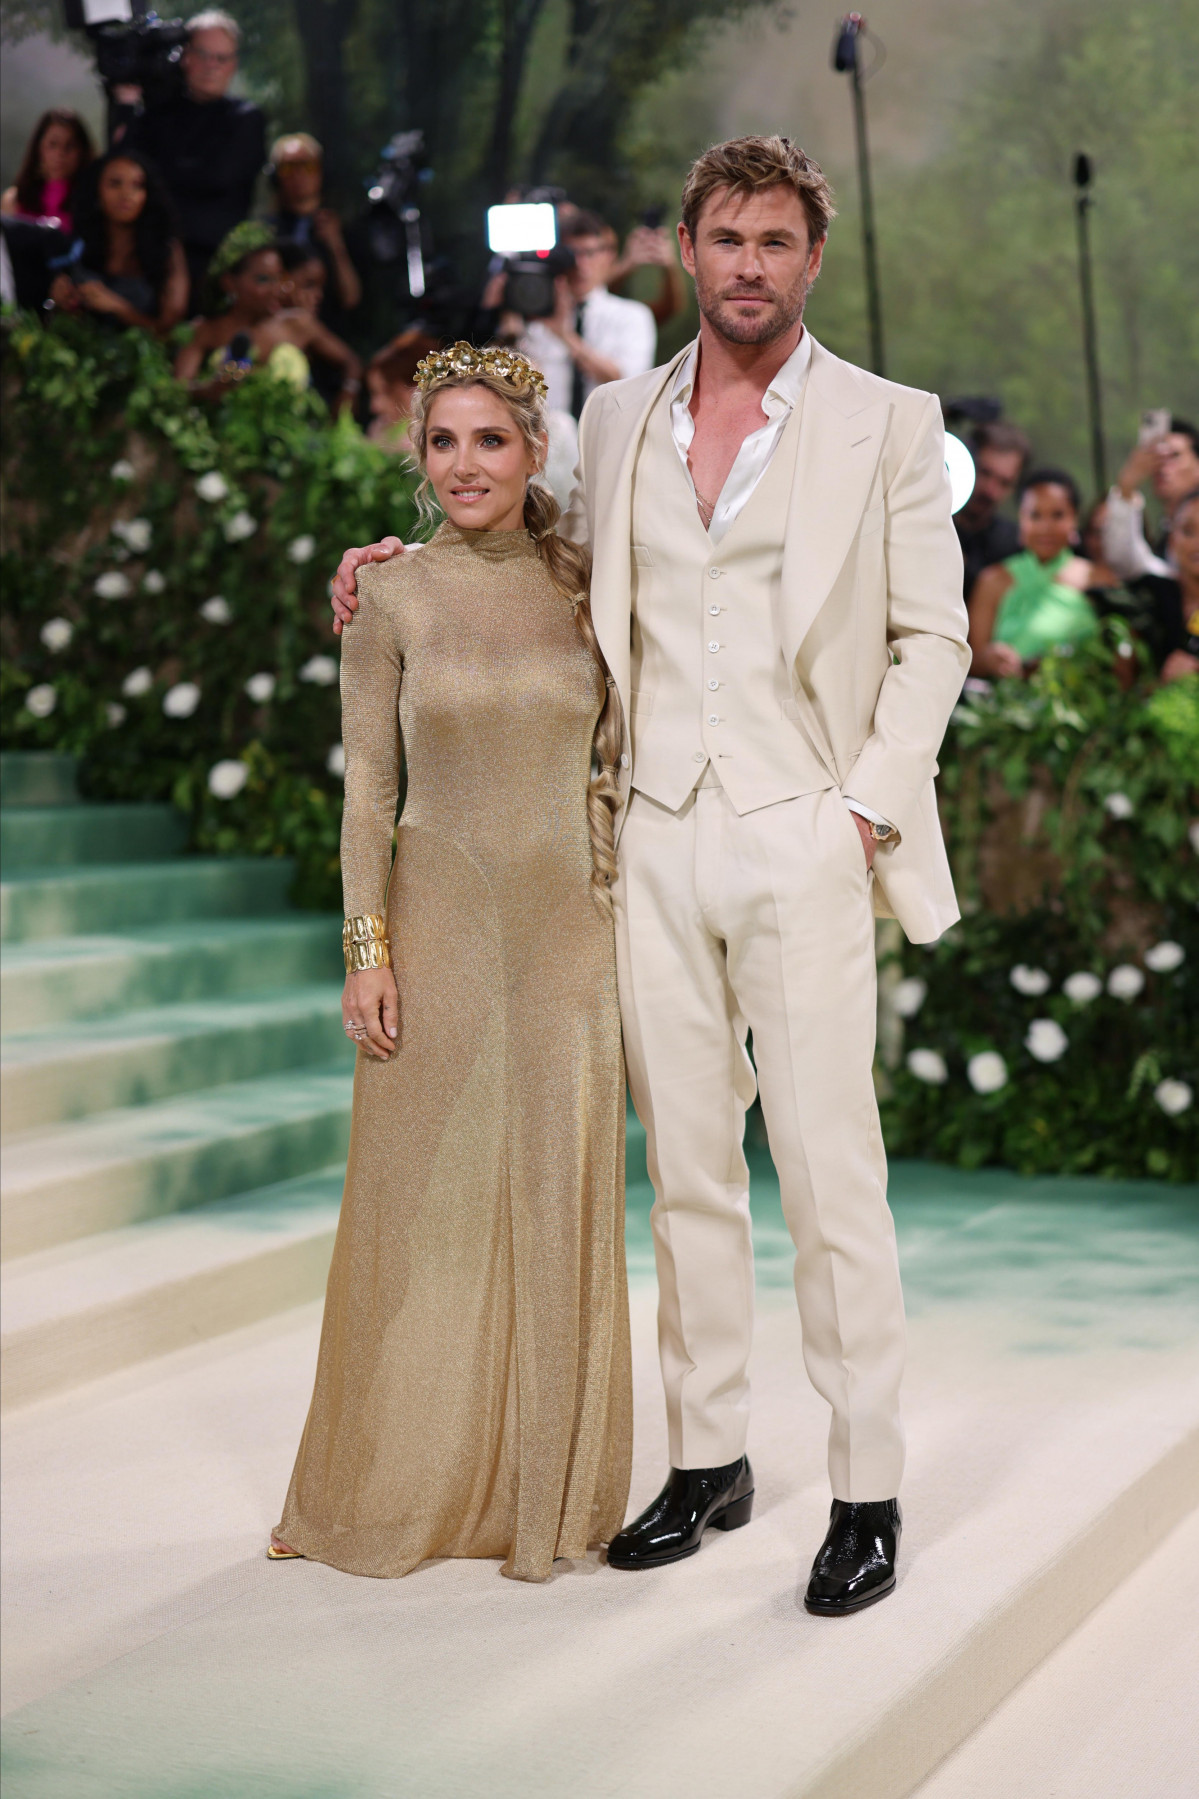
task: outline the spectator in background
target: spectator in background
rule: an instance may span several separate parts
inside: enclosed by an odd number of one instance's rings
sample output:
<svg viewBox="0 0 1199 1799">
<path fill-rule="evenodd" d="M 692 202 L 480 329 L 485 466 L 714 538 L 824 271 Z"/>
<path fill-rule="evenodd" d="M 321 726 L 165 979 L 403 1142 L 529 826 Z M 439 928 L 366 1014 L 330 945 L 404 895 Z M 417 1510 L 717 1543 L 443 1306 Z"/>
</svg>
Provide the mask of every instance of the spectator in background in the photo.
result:
<svg viewBox="0 0 1199 1799">
<path fill-rule="evenodd" d="M 309 354 L 336 365 L 342 375 L 337 394 L 337 410 L 351 405 L 361 386 L 361 364 L 353 351 L 310 314 L 295 307 L 284 308 L 284 267 L 269 228 L 260 222 L 245 221 L 231 232 L 213 257 L 209 274 L 210 310 L 176 358 L 174 374 L 202 398 L 219 398 L 256 365 L 303 390 L 310 382 Z"/>
<path fill-rule="evenodd" d="M 1017 491 L 1032 451 L 1027 435 L 1016 426 L 1001 420 L 980 426 L 971 436 L 970 445 L 975 465 L 975 487 L 969 499 L 953 518 L 964 557 L 964 594 L 968 601 L 983 570 L 1019 552 L 1020 536 L 1016 523 L 1000 514 L 998 509 Z"/>
<path fill-rule="evenodd" d="M 95 155 L 91 138 L 79 114 L 67 108 L 52 108 L 41 114 L 29 142 L 15 182 L 0 198 L 0 213 L 22 220 L 48 223 L 69 234 L 74 228 L 74 195 L 80 177 Z"/>
<path fill-rule="evenodd" d="M 969 599 L 969 640 L 973 655 L 970 674 L 991 679 L 1027 674 L 1046 653 L 1061 645 L 1076 645 L 1092 637 L 1098 629 L 1098 614 L 1085 590 L 1111 583 L 1110 571 L 1076 554 L 1080 502 L 1077 486 L 1067 472 L 1042 468 L 1029 474 L 1022 484 L 1019 512 L 1019 552 L 980 573 Z"/>
<path fill-rule="evenodd" d="M 332 330 L 344 329 L 344 315 L 359 307 L 363 286 L 345 245 L 341 223 L 335 212 L 322 204 L 323 154 L 320 144 L 309 133 L 297 132 L 278 139 L 271 150 L 268 172 L 278 199 L 278 208 L 269 220 L 280 248 L 293 246 L 319 258 L 326 275 L 321 317 Z"/>
<path fill-rule="evenodd" d="M 157 172 L 139 155 L 122 145 L 87 167 L 75 193 L 75 232 L 64 270 L 54 276 L 49 297 L 62 312 L 87 312 L 110 319 L 116 324 L 166 334 L 185 316 L 188 296 L 188 273 L 167 193 Z"/>
<path fill-rule="evenodd" d="M 1124 583 L 1130 605 L 1121 605 L 1117 594 L 1113 609 L 1122 612 L 1149 648 L 1164 683 L 1199 673 L 1199 488 L 1181 497 L 1174 506 L 1167 548 L 1171 573 L 1145 572 Z"/>
<path fill-rule="evenodd" d="M 438 348 L 438 340 L 418 327 L 412 327 L 395 338 L 374 356 L 368 366 L 366 378 L 369 396 L 370 420 L 367 437 L 390 451 L 406 451 L 408 447 L 408 423 L 416 390 L 415 378 L 418 362 Z"/>
<path fill-rule="evenodd" d="M 655 267 L 662 271 L 658 295 L 648 303 L 658 330 L 684 310 L 687 300 L 687 293 L 677 252 L 677 241 L 673 233 L 663 227 L 642 223 L 630 233 L 623 252 L 607 277 L 610 287 L 620 288 L 631 274 L 642 268 Z"/>
<path fill-rule="evenodd" d="M 1136 445 L 1107 496 L 1104 530 L 1104 546 L 1107 562 L 1123 580 L 1132 581 L 1144 575 L 1171 576 L 1174 572 L 1167 553 L 1174 511 L 1183 498 L 1199 487 L 1199 429 L 1182 418 L 1170 417 L 1168 432 Z M 1144 529 L 1144 498 L 1140 488 L 1150 481 L 1165 515 L 1158 554 L 1147 540 Z"/>
<path fill-rule="evenodd" d="M 606 285 L 616 259 L 616 238 L 607 225 L 593 213 L 576 211 L 562 228 L 562 238 L 576 258 L 573 270 L 557 279 L 557 307 L 551 318 L 528 322 L 519 347 L 547 377 L 549 410 L 568 413 L 577 421 L 587 397 L 598 385 L 649 371 L 656 355 L 656 326 L 649 306 L 610 294 Z"/>
<path fill-rule="evenodd" d="M 187 22 L 188 40 L 181 61 L 185 92 L 149 108 L 130 123 L 121 141 L 123 146 L 140 151 L 160 169 L 176 211 L 190 278 L 192 309 L 201 305 L 204 279 L 211 257 L 233 227 L 249 215 L 256 181 L 265 163 L 265 123 L 260 109 L 249 101 L 231 97 L 227 91 L 237 71 L 240 28 L 224 11 L 202 11 Z"/>
</svg>

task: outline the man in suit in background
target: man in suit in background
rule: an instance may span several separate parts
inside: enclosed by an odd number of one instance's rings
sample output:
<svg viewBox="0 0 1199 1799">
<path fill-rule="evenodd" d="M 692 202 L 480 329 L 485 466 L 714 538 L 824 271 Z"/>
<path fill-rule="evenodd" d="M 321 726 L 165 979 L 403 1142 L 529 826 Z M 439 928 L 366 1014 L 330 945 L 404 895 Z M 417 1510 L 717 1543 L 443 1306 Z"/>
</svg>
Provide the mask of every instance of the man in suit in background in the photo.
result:
<svg viewBox="0 0 1199 1799">
<path fill-rule="evenodd" d="M 904 1448 L 898 1396 L 904 1356 L 903 1306 L 872 1073 L 875 1029 L 874 916 L 896 916 L 913 941 L 937 938 L 958 916 L 934 798 L 935 756 L 970 660 L 938 400 L 880 379 L 833 357 L 803 329 L 803 305 L 819 269 L 833 202 L 821 170 L 788 139 L 752 136 L 714 147 L 695 163 L 684 190 L 679 245 L 700 301 L 701 334 L 665 368 L 597 388 L 582 414 L 578 486 L 564 529 L 593 548 L 591 614 L 628 720 L 615 903 L 620 994 L 630 1086 L 647 1135 L 671 1469 L 660 1495 L 609 1545 L 609 1564 L 632 1570 L 695 1554 L 709 1525 L 728 1530 L 750 1521 L 754 1479 L 746 1453 L 754 1274 L 743 1119 L 756 1090 L 745 1038 L 751 1029 L 763 1111 L 796 1255 L 795 1278 L 809 1376 L 830 1407 L 831 1520 L 806 1592 L 810 1612 L 841 1614 L 878 1601 L 894 1588 Z M 392 540 L 347 554 L 335 583 L 335 610 L 349 620 L 353 567 L 400 547 Z"/>
</svg>

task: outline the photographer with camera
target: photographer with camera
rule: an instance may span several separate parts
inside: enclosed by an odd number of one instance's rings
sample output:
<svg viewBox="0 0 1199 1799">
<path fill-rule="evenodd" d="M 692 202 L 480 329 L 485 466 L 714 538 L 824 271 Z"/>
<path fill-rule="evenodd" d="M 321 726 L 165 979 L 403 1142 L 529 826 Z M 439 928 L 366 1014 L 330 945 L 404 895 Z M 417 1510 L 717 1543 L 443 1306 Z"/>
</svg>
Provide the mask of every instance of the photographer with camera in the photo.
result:
<svg viewBox="0 0 1199 1799">
<path fill-rule="evenodd" d="M 227 91 L 237 71 L 240 29 L 235 20 L 223 11 L 202 11 L 187 22 L 187 43 L 180 61 L 185 91 L 150 105 L 128 125 L 120 142 L 148 157 L 161 172 L 178 217 L 191 286 L 191 308 L 199 305 L 204 275 L 218 244 L 250 213 L 255 184 L 266 160 L 264 116 L 254 103 L 230 96 Z M 127 88 L 118 97 L 126 102 L 133 96 Z"/>
<path fill-rule="evenodd" d="M 307 132 L 292 132 L 277 140 L 270 152 L 268 175 L 278 197 L 278 207 L 267 217 L 280 249 L 306 250 L 324 265 L 325 287 L 320 312 L 322 321 L 338 334 L 344 330 L 344 315 L 358 307 L 362 297 L 362 282 L 346 248 L 342 225 L 336 213 L 323 204 L 323 150 L 319 142 Z"/>
<path fill-rule="evenodd" d="M 579 210 L 563 225 L 562 238 L 574 265 L 555 279 L 555 309 L 548 318 L 528 320 L 519 347 L 547 378 L 549 408 L 580 417 L 586 397 L 597 387 L 611 381 L 647 372 L 653 365 L 656 352 L 656 324 L 651 309 L 640 302 L 621 298 L 608 292 L 607 282 L 616 262 L 616 238 L 607 225 L 595 214 Z"/>
</svg>

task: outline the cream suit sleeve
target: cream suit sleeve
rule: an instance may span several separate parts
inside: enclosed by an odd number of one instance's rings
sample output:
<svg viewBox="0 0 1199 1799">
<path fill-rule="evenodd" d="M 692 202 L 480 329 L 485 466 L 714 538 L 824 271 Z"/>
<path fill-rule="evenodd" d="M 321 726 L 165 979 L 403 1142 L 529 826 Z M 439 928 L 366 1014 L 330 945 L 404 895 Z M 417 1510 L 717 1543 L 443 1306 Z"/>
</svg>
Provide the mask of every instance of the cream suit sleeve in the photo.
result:
<svg viewBox="0 0 1199 1799">
<path fill-rule="evenodd" d="M 361 605 L 352 630 L 343 633 L 341 663 L 342 730 L 346 764 L 341 849 L 344 909 L 346 917 L 386 914 L 386 896 L 392 861 L 401 754 L 398 706 L 402 674 L 402 660 L 395 622 L 385 596 L 386 570 L 377 564 L 360 568 L 357 579 Z"/>
<path fill-rule="evenodd" d="M 885 491 L 885 552 L 887 587 L 887 639 L 894 660 L 881 681 L 872 729 L 846 783 L 854 799 L 894 823 L 901 835 L 934 771 L 935 758 L 970 664 L 965 606 L 962 596 L 962 556 L 952 521 L 950 490 L 944 458 L 944 432 L 938 400 L 927 396 L 912 437 Z"/>
</svg>

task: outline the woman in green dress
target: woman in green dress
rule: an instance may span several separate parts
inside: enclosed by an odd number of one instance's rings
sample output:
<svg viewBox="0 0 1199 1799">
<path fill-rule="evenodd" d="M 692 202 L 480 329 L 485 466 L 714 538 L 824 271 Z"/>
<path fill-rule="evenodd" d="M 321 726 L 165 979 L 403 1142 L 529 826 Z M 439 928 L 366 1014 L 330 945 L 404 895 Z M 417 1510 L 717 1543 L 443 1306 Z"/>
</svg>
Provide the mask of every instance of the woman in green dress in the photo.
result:
<svg viewBox="0 0 1199 1799">
<path fill-rule="evenodd" d="M 971 675 L 993 679 L 1025 675 L 1050 651 L 1060 646 L 1081 644 L 1098 631 L 1098 615 L 1086 591 L 1111 579 L 1106 570 L 1077 554 L 1079 493 L 1070 475 L 1055 468 L 1031 471 L 1022 486 L 1019 512 L 1020 552 L 981 572 L 969 599 L 969 640 L 973 654 Z"/>
</svg>

